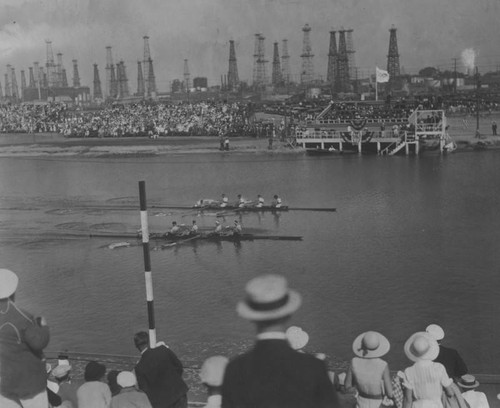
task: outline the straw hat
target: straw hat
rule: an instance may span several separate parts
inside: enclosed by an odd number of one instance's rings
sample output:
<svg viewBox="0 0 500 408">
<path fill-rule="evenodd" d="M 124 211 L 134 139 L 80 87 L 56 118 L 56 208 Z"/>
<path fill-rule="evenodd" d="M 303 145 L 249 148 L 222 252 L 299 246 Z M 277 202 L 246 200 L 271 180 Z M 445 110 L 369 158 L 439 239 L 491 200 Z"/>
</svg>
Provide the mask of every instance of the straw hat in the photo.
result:
<svg viewBox="0 0 500 408">
<path fill-rule="evenodd" d="M 445 335 L 444 331 L 439 325 L 435 324 L 429 324 L 431 325 L 427 326 L 426 331 L 428 333 L 432 336 L 438 341 L 443 339 Z"/>
<path fill-rule="evenodd" d="M 225 369 L 229 361 L 230 360 L 226 357 L 218 355 L 210 357 L 204 361 L 200 371 L 200 376 L 201 382 L 207 385 L 215 387 L 222 385 Z"/>
<path fill-rule="evenodd" d="M 439 346 L 437 342 L 433 336 L 426 332 L 417 332 L 412 335 L 406 342 L 404 346 L 404 350 L 407 357 L 411 360 L 415 362 L 422 360 L 434 360 L 438 356 L 439 352 Z"/>
<path fill-rule="evenodd" d="M 118 374 L 117 379 L 117 384 L 123 388 L 132 387 L 136 385 L 136 377 L 134 373 L 130 371 L 123 371 Z"/>
<path fill-rule="evenodd" d="M 278 319 L 292 314 L 301 306 L 301 295 L 295 291 L 288 288 L 286 279 L 283 276 L 272 274 L 257 277 L 249 281 L 246 286 L 246 299 L 237 303 L 237 311 L 240 316 L 251 321 L 262 321 Z"/>
<path fill-rule="evenodd" d="M 473 375 L 467 374 L 465 374 L 458 379 L 457 383 L 461 388 L 468 389 L 472 389 L 478 387 L 480 384 Z"/>
<path fill-rule="evenodd" d="M 15 273 L 7 269 L 0 269 L 0 299 L 4 299 L 9 297 L 16 292 L 19 279 Z"/>
<path fill-rule="evenodd" d="M 390 349 L 390 344 L 387 338 L 381 334 L 377 332 L 373 331 L 368 331 L 361 334 L 354 340 L 352 347 L 354 354 L 362 358 L 376 358 L 381 357 L 386 354 Z"/>
<path fill-rule="evenodd" d="M 302 328 L 295 326 L 290 326 L 286 331 L 286 336 L 291 346 L 295 350 L 299 350 L 305 347 L 309 340 L 309 336 Z"/>
<path fill-rule="evenodd" d="M 71 366 L 67 364 L 63 364 L 55 367 L 52 371 L 52 375 L 56 378 L 62 378 L 66 376 L 70 371 L 71 370 Z"/>
</svg>

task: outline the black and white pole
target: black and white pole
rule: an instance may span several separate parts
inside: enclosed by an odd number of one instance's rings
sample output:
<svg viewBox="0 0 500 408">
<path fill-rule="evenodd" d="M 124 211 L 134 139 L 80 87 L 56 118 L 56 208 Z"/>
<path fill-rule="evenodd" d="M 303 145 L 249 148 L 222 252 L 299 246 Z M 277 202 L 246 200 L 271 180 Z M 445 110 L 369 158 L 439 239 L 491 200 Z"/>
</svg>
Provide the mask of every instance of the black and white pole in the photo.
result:
<svg viewBox="0 0 500 408">
<path fill-rule="evenodd" d="M 141 227 L 143 250 L 145 278 L 146 293 L 149 327 L 149 336 L 150 348 L 154 348 L 156 345 L 156 334 L 154 314 L 153 295 L 153 288 L 151 266 L 149 242 L 149 238 L 148 219 L 146 201 L 146 192 L 145 181 L 139 181 L 140 211 Z"/>
</svg>

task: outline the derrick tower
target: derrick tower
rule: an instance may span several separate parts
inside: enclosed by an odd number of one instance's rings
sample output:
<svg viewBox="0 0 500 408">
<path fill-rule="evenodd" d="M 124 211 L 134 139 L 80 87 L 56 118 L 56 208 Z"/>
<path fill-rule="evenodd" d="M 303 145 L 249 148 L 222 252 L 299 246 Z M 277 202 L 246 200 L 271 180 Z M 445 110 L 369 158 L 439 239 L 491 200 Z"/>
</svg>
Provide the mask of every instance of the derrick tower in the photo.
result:
<svg viewBox="0 0 500 408">
<path fill-rule="evenodd" d="M 389 83 L 393 82 L 393 80 L 400 76 L 400 65 L 398 49 L 397 41 L 396 28 L 393 26 L 389 29 L 390 33 L 390 37 L 388 54 L 387 59 L 387 70 L 389 74 Z"/>
<path fill-rule="evenodd" d="M 33 67 L 29 67 L 29 88 L 36 88 L 36 84 L 33 69 Z"/>
<path fill-rule="evenodd" d="M 311 27 L 306 23 L 302 29 L 303 33 L 303 45 L 301 57 L 302 59 L 301 83 L 308 83 L 314 80 L 314 71 L 313 60 L 314 54 L 312 54 L 312 49 L 311 45 L 310 36 Z"/>
<path fill-rule="evenodd" d="M 145 96 L 150 97 L 155 97 L 157 92 L 156 88 L 156 84 L 153 65 L 153 61 L 151 57 L 149 42 L 149 36 L 143 36 L 144 44 L 144 56 L 143 63 L 145 90 Z"/>
<path fill-rule="evenodd" d="M 7 98 L 11 96 L 9 80 L 9 77 L 10 65 L 7 65 L 7 73 L 4 74 L 5 84 L 5 95 Z"/>
<path fill-rule="evenodd" d="M 78 68 L 78 64 L 76 59 L 74 59 L 73 61 L 72 59 L 73 67 L 73 87 L 77 88 L 81 86 L 80 84 L 80 80 Z M 106 70 L 107 72 L 107 68 L 106 66 Z"/>
<path fill-rule="evenodd" d="M 121 98 L 128 97 L 129 95 L 128 78 L 126 72 L 126 68 L 123 60 L 122 60 L 117 64 L 118 78 L 118 97 Z"/>
<path fill-rule="evenodd" d="M 3 99 L 3 93 L 2 89 L 1 80 L 0 82 L 0 99 Z"/>
<path fill-rule="evenodd" d="M 228 73 L 227 77 L 228 85 L 229 90 L 234 90 L 237 88 L 239 81 L 237 63 L 235 52 L 234 40 L 230 40 L 229 43 L 230 43 L 229 62 Z"/>
<path fill-rule="evenodd" d="M 352 78 L 356 78 L 357 74 L 356 71 L 355 56 L 355 52 L 353 42 L 353 29 L 347 29 L 346 32 L 346 47 L 349 71 L 349 77 Z"/>
<path fill-rule="evenodd" d="M 345 31 L 342 27 L 339 31 L 339 39 L 338 62 L 337 88 L 337 92 L 348 92 L 350 89 L 350 84 L 348 56 L 347 51 Z"/>
<path fill-rule="evenodd" d="M 115 65 L 113 63 L 112 50 L 112 46 L 107 46 L 106 49 L 106 96 L 110 98 L 116 98 L 118 93 L 117 75 L 115 73 Z M 116 70 L 118 72 L 118 67 L 117 65 Z"/>
<path fill-rule="evenodd" d="M 336 39 L 336 31 L 331 29 L 330 34 L 330 38 L 328 58 L 327 78 L 327 82 L 333 85 L 334 84 L 338 69 L 337 66 L 338 62 L 337 59 L 338 59 Z"/>
<path fill-rule="evenodd" d="M 25 74 L 25 70 L 22 70 L 20 71 L 21 75 L 21 95 L 23 95 L 24 91 L 27 87 L 26 77 Z"/>
<path fill-rule="evenodd" d="M 284 83 L 287 84 L 291 81 L 290 67 L 289 63 L 288 44 L 288 40 L 283 38 L 282 43 L 282 56 L 281 58 L 282 62 L 281 66 L 282 70 L 282 78 Z"/>
<path fill-rule="evenodd" d="M 66 69 L 64 67 L 62 70 L 62 87 L 68 88 L 68 82 Z"/>
<path fill-rule="evenodd" d="M 94 73 L 93 86 L 93 90 L 94 100 L 97 99 L 102 99 L 103 97 L 101 86 L 101 82 L 99 76 L 98 66 L 95 62 L 94 65 Z"/>
<path fill-rule="evenodd" d="M 145 96 L 145 87 L 141 61 L 138 61 L 137 76 L 137 95 L 140 96 Z"/>
<path fill-rule="evenodd" d="M 19 94 L 17 82 L 16 78 L 15 69 L 14 67 L 11 67 L 11 95 L 14 100 L 18 100 L 19 98 Z"/>
<path fill-rule="evenodd" d="M 274 45 L 273 55 L 272 76 L 272 84 L 275 86 L 281 85 L 282 81 L 281 66 L 280 61 L 278 45 L 278 42 L 275 42 Z"/>
<path fill-rule="evenodd" d="M 42 77 L 41 68 L 38 61 L 35 61 L 33 64 L 34 68 L 35 86 L 39 88 L 42 87 Z"/>
<path fill-rule="evenodd" d="M 54 58 L 52 47 L 52 43 L 50 40 L 46 40 L 46 64 L 47 86 L 49 87 L 53 87 L 57 86 L 57 68 L 55 63 Z"/>
<path fill-rule="evenodd" d="M 255 35 L 255 45 L 254 60 L 253 79 L 253 83 L 254 87 L 264 87 L 266 83 L 266 63 L 268 62 L 265 58 L 265 50 L 264 43 L 265 37 L 260 33 Z"/>
<path fill-rule="evenodd" d="M 63 72 L 62 74 L 63 68 L 62 57 L 63 53 L 57 53 L 57 63 L 56 67 L 55 86 L 57 87 L 61 87 L 63 82 Z"/>
<path fill-rule="evenodd" d="M 186 93 L 188 93 L 190 90 L 190 74 L 188 64 L 188 59 L 184 59 L 183 78 L 184 76 L 184 85 Z"/>
</svg>

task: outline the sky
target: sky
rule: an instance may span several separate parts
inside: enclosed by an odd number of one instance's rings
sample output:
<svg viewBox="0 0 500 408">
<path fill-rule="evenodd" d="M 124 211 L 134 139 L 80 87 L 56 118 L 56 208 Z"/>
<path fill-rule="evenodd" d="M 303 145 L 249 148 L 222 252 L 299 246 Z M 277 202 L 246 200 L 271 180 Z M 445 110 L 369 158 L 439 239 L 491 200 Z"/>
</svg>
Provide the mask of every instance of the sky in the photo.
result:
<svg viewBox="0 0 500 408">
<path fill-rule="evenodd" d="M 416 73 L 427 65 L 452 70 L 456 57 L 458 70 L 464 70 L 461 54 L 467 49 L 470 64 L 471 50 L 480 71 L 491 71 L 500 66 L 500 0 L 0 0 L 0 80 L 6 71 L 5 67 L 8 63 L 16 68 L 18 85 L 20 81 L 19 69 L 26 70 L 36 61 L 46 64 L 46 40 L 51 40 L 54 56 L 61 51 L 70 84 L 72 76 L 72 60 L 77 58 L 82 85 L 92 86 L 93 64 L 98 63 L 101 82 L 105 82 L 106 46 L 112 47 L 114 61 L 125 61 L 131 93 L 135 92 L 137 85 L 137 61 L 143 59 L 143 36 L 148 35 L 159 91 L 169 91 L 171 80 L 183 77 L 184 60 L 188 59 L 190 77 L 208 77 L 209 86 L 219 84 L 221 75 L 228 72 L 229 40 L 234 40 L 240 79 L 251 83 L 256 32 L 264 34 L 266 58 L 270 61 L 266 71 L 271 74 L 273 43 L 277 41 L 281 50 L 282 39 L 287 39 L 292 77 L 299 77 L 304 25 L 309 23 L 315 75 L 326 77 L 330 29 L 352 29 L 356 64 L 362 77 L 376 70 L 375 66 L 386 68 L 390 29 L 393 24 L 397 31 L 400 64 L 406 73 Z"/>
</svg>

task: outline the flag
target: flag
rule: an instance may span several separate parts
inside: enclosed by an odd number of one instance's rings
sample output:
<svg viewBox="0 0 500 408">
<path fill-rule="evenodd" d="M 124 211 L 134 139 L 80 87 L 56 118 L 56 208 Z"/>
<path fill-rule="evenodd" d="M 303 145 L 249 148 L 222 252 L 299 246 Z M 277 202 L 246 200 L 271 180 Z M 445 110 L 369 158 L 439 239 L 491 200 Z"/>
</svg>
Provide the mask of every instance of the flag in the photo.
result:
<svg viewBox="0 0 500 408">
<path fill-rule="evenodd" d="M 376 69 L 376 82 L 379 83 L 385 83 L 389 81 L 389 74 L 387 71 L 380 69 L 377 66 Z"/>
</svg>

